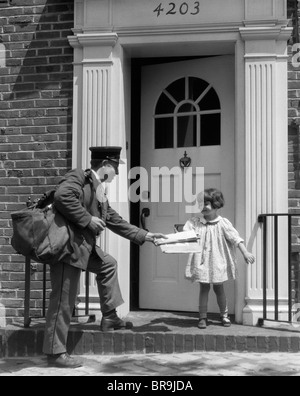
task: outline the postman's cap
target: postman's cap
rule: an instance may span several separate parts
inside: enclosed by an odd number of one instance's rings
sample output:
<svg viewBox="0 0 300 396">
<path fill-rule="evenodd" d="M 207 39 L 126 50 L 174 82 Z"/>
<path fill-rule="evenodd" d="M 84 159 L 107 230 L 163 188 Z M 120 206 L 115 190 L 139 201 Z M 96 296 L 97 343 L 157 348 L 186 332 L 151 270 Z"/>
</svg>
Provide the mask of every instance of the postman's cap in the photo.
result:
<svg viewBox="0 0 300 396">
<path fill-rule="evenodd" d="M 124 164 L 124 163 L 120 158 L 120 153 L 122 149 L 121 147 L 115 146 L 104 146 L 100 147 L 92 147 L 90 148 L 91 154 L 91 159 L 94 160 L 109 160 L 117 163 L 118 164 Z"/>
</svg>

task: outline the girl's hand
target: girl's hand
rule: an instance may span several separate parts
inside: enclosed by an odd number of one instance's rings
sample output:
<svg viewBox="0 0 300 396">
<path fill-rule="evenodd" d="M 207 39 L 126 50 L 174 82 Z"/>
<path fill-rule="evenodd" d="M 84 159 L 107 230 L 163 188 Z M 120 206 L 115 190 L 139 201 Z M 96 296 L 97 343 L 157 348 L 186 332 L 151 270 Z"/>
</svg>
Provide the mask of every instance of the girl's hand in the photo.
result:
<svg viewBox="0 0 300 396">
<path fill-rule="evenodd" d="M 255 261 L 255 257 L 249 252 L 248 251 L 243 242 L 241 242 L 238 246 L 247 264 L 253 264 Z"/>
<path fill-rule="evenodd" d="M 247 251 L 244 255 L 244 258 L 247 264 L 253 264 L 255 262 L 255 258 L 254 255 L 248 252 Z"/>
</svg>

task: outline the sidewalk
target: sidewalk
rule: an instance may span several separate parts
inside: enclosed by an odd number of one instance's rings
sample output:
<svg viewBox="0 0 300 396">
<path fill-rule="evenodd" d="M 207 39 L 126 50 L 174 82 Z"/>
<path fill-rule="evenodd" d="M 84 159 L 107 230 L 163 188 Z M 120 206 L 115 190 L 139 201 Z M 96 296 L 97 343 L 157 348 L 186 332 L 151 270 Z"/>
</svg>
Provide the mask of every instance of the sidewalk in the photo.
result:
<svg viewBox="0 0 300 396">
<path fill-rule="evenodd" d="M 228 328 L 224 328 L 216 318 L 210 318 L 208 328 L 201 331 L 197 326 L 198 321 L 197 314 L 166 312 L 139 311 L 130 313 L 126 319 L 132 321 L 134 325 L 133 330 L 122 330 L 106 333 L 100 332 L 100 322 L 90 323 L 72 323 L 69 334 L 67 347 L 70 354 L 81 356 L 86 355 L 122 355 L 174 354 L 201 352 L 241 352 L 262 353 L 281 352 L 300 353 L 300 329 L 292 326 L 288 328 L 281 324 L 279 328 L 252 327 L 235 324 Z M 14 357 L 34 357 L 42 355 L 42 350 L 44 331 L 44 319 L 34 319 L 29 329 L 25 329 L 22 322 L 0 330 L 0 359 Z"/>
<path fill-rule="evenodd" d="M 197 314 L 166 312 L 139 311 L 130 313 L 126 319 L 134 322 L 134 328 L 130 330 L 102 333 L 99 328 L 99 322 L 91 323 L 72 323 L 68 341 L 68 352 L 83 359 L 84 366 L 74 370 L 49 368 L 42 353 L 44 319 L 34 319 L 29 329 L 24 329 L 22 322 L 4 329 L 0 329 L 0 376 L 98 376 L 107 377 L 106 383 L 117 377 L 160 377 L 163 381 L 163 377 L 236 376 L 300 376 L 300 329 L 281 325 L 277 328 L 251 327 L 234 324 L 229 328 L 224 328 L 216 318 L 210 317 L 208 329 L 202 330 L 197 328 Z"/>
<path fill-rule="evenodd" d="M 86 355 L 81 357 L 84 362 L 84 367 L 72 370 L 66 369 L 48 368 L 44 357 L 24 358 L 14 358 L 0 359 L 0 376 L 76 376 L 80 377 L 89 376 L 98 376 L 107 377 L 106 381 L 101 383 L 101 390 L 107 389 L 117 378 L 121 387 L 125 380 L 116 377 L 135 377 L 139 376 L 152 377 L 161 377 L 150 379 L 157 381 L 163 380 L 167 381 L 170 376 L 178 377 L 177 380 L 188 381 L 183 377 L 208 376 L 300 376 L 300 354 L 276 353 L 264 354 L 244 352 L 200 352 L 196 353 L 170 354 L 172 355 L 158 354 L 142 355 L 138 354 L 115 356 Z M 193 387 L 197 386 L 197 380 L 190 379 Z"/>
</svg>

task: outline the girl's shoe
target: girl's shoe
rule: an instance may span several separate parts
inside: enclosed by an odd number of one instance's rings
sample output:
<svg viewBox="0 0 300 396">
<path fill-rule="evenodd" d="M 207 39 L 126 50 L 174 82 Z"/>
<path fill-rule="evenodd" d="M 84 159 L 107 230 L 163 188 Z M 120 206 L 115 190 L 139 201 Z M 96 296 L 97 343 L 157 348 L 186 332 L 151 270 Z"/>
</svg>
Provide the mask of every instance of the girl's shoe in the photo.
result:
<svg viewBox="0 0 300 396">
<path fill-rule="evenodd" d="M 231 326 L 231 322 L 229 318 L 227 317 L 222 317 L 221 320 L 223 326 L 225 327 L 229 327 Z"/>
<path fill-rule="evenodd" d="M 207 319 L 205 318 L 201 319 L 200 319 L 198 323 L 198 328 L 201 329 L 206 329 L 207 325 Z"/>
</svg>

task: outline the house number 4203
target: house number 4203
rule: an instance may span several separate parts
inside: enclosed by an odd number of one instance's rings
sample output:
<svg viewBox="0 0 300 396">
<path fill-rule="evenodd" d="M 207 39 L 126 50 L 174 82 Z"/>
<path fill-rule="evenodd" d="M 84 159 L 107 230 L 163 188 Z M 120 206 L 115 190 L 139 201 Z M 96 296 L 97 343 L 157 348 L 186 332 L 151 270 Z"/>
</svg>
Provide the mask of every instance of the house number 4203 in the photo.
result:
<svg viewBox="0 0 300 396">
<path fill-rule="evenodd" d="M 168 6 L 164 8 L 162 3 L 161 3 L 157 6 L 153 12 L 157 14 L 157 18 L 158 17 L 165 14 L 166 15 L 174 15 L 179 14 L 184 15 L 188 14 L 192 15 L 196 15 L 200 13 L 200 2 L 197 1 L 192 4 L 188 4 L 187 2 L 184 2 L 180 4 L 176 4 L 173 2 L 168 3 Z"/>
</svg>

